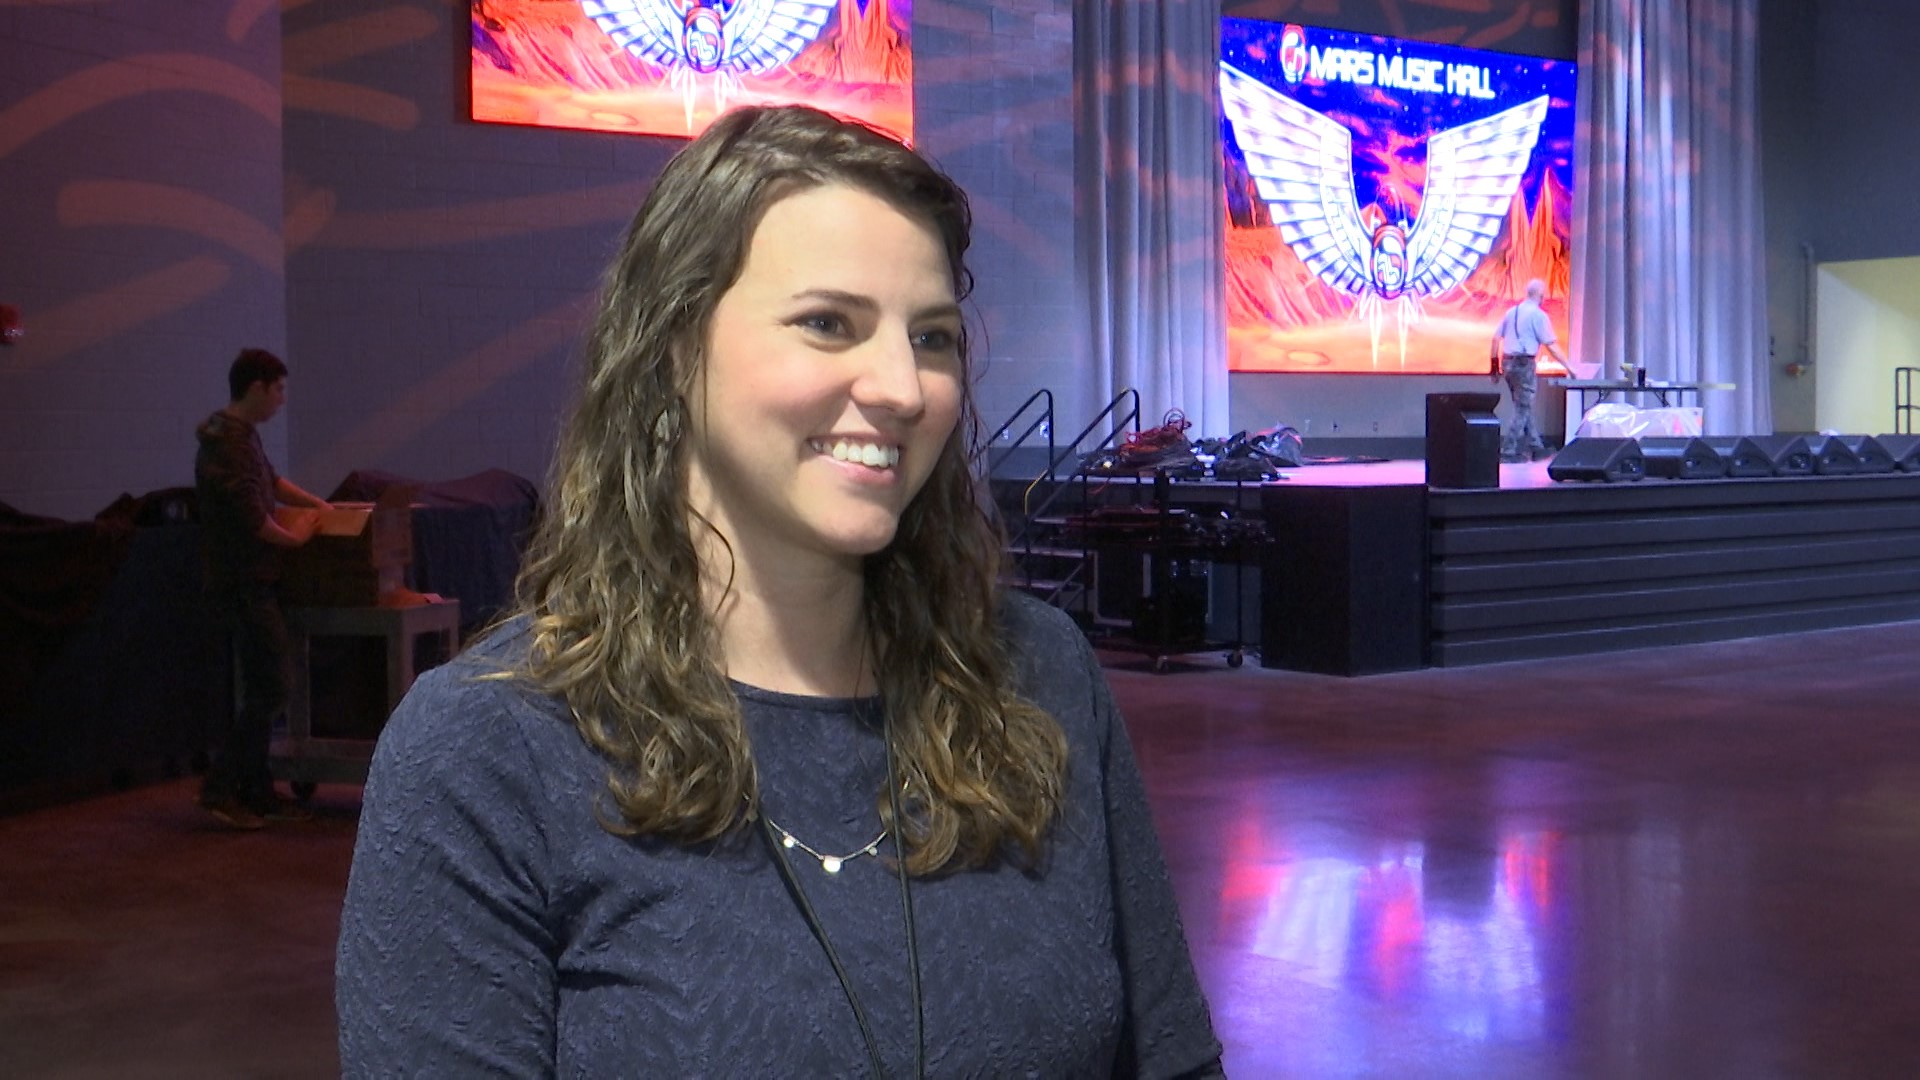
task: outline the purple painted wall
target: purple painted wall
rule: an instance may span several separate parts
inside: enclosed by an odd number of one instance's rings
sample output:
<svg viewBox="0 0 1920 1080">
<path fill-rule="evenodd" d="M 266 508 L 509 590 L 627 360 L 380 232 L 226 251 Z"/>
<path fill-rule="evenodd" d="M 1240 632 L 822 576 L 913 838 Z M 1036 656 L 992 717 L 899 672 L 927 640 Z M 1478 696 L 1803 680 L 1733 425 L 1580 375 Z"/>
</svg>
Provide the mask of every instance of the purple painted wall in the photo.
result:
<svg viewBox="0 0 1920 1080">
<path fill-rule="evenodd" d="M 104 0 L 87 4 L 0 5 L 0 301 L 22 309 L 26 337 L 0 352 L 0 499 L 25 511 L 67 518 L 90 517 L 122 492 L 138 493 L 191 481 L 194 424 L 226 401 L 225 370 L 242 345 L 285 349 L 281 182 L 280 22 L 278 5 L 257 0 L 220 4 Z M 286 422 L 266 429 L 270 452 L 284 461 Z"/>
<path fill-rule="evenodd" d="M 435 480 L 499 466 L 541 481 L 599 273 L 654 177 L 683 140 L 478 124 L 467 120 L 465 4 L 337 0 L 286 13 L 289 343 L 304 372 L 291 454 L 302 472 L 327 485 L 354 467 L 375 467 Z M 974 258 L 989 367 L 981 393 L 989 416 L 1062 373 L 1071 305 L 1071 22 L 1067 0 L 966 3 L 919 0 L 913 8 L 918 141 L 974 195 L 978 228 Z"/>
</svg>

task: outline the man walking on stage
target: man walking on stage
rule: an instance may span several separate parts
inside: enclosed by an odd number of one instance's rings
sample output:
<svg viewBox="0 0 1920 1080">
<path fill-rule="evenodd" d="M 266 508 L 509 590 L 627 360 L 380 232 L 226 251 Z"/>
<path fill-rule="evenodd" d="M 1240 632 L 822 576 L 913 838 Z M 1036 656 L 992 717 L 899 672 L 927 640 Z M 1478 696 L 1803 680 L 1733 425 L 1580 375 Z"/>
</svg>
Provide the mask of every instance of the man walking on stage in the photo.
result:
<svg viewBox="0 0 1920 1080">
<path fill-rule="evenodd" d="M 1536 355 L 1543 349 L 1571 370 L 1565 355 L 1560 352 L 1550 319 L 1540 305 L 1547 289 L 1544 280 L 1535 279 L 1528 282 L 1524 299 L 1506 312 L 1494 337 L 1493 348 L 1500 360 L 1499 369 L 1492 374 L 1497 383 L 1503 375 L 1513 401 L 1513 418 L 1502 439 L 1501 460 L 1510 464 L 1547 457 L 1548 451 L 1540 434 L 1533 408 L 1537 387 Z"/>
</svg>

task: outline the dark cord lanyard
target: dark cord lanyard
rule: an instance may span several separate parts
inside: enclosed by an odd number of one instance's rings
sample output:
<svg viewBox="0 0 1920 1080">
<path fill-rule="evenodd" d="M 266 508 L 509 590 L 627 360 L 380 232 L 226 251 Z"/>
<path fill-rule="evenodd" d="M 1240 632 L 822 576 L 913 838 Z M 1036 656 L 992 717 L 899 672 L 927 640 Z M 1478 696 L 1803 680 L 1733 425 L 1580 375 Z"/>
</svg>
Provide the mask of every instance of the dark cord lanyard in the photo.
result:
<svg viewBox="0 0 1920 1080">
<path fill-rule="evenodd" d="M 892 820 L 897 879 L 899 883 L 909 963 L 910 998 L 914 1009 L 916 1060 L 914 1077 L 918 1080 L 926 1080 L 924 1020 L 920 964 L 917 953 L 917 935 L 908 873 L 905 865 L 907 860 L 902 837 L 904 818 L 900 800 L 901 786 L 897 779 L 889 722 L 883 722 L 883 736 L 885 740 L 889 798 Z"/>
<path fill-rule="evenodd" d="M 828 958 L 858 1023 L 876 1080 L 886 1080 L 887 1075 L 872 1028 L 846 970 L 773 831 L 766 813 L 759 813 L 761 835 L 789 893 Z M 900 838 L 902 817 L 890 730 L 882 726 L 886 745 L 887 781 L 893 821 L 892 833 L 896 860 L 896 874 L 900 888 L 909 963 L 910 998 L 914 1009 L 916 1060 L 914 1076 L 919 1080 L 926 1076 L 923 1002 L 914 917 L 904 846 Z"/>
</svg>

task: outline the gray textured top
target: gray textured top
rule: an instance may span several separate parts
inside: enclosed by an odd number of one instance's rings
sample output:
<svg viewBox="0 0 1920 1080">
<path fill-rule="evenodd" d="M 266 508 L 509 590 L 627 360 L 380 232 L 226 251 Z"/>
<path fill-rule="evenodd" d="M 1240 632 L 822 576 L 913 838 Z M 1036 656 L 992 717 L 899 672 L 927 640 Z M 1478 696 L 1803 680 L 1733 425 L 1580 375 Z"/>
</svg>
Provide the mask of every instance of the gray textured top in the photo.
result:
<svg viewBox="0 0 1920 1080">
<path fill-rule="evenodd" d="M 595 819 L 608 767 L 578 736 L 559 705 L 513 684 L 471 678 L 524 651 L 524 637 L 510 628 L 419 680 L 381 735 L 367 786 L 341 929 L 336 979 L 342 1063 L 346 1075 L 859 1076 L 871 1071 L 858 1027 L 840 984 L 761 843 L 748 838 L 695 847 L 611 835 Z M 1198 986 L 1128 740 L 1090 647 L 1064 615 L 1026 598 L 1009 598 L 1005 618 L 1022 692 L 1059 719 L 1071 744 L 1068 798 L 1040 873 L 1003 867 L 912 881 L 930 1077 L 1214 1076 L 1220 1051 Z M 877 700 L 802 698 L 738 686 L 769 815 L 812 847 L 835 855 L 859 850 L 881 830 L 873 803 L 886 784 Z M 832 876 L 797 849 L 790 859 L 867 1012 L 890 1077 L 911 1076 L 914 1061 L 907 953 L 898 884 L 887 863 L 863 856 Z"/>
</svg>

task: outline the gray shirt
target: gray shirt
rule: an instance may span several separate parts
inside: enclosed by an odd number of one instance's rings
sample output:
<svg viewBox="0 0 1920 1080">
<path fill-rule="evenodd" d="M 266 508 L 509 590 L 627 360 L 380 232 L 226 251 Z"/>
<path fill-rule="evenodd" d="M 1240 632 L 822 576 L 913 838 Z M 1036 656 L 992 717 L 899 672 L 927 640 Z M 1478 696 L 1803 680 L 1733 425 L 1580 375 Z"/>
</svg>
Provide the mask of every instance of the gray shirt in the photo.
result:
<svg viewBox="0 0 1920 1080">
<path fill-rule="evenodd" d="M 208 587 L 223 592 L 262 582 L 272 582 L 280 576 L 279 551 L 257 535 L 277 505 L 278 478 L 255 426 L 223 411 L 214 412 L 196 428 L 195 482 L 203 540 L 203 559 Z"/>
<path fill-rule="evenodd" d="M 1536 356 L 1545 345 L 1557 342 L 1550 318 L 1537 302 L 1526 300 L 1509 309 L 1501 324 L 1500 333 L 1503 343 L 1503 354 L 1509 356 Z"/>
<path fill-rule="evenodd" d="M 762 845 L 749 837 L 696 847 L 613 836 L 594 817 L 608 771 L 550 699 L 473 675 L 524 655 L 525 637 L 512 626 L 419 681 L 382 734 L 368 782 L 341 930 L 336 980 L 343 1070 L 347 1075 L 786 1076 L 866 1075 L 867 1054 L 845 994 Z M 1061 721 L 1071 746 L 1066 808 L 1039 873 L 1004 866 L 912 881 L 930 1076 L 1217 1075 L 1218 1052 L 1124 728 L 1087 641 L 1064 615 L 1024 597 L 1009 597 L 1003 617 L 1022 692 Z M 770 816 L 814 848 L 837 855 L 860 849 L 880 831 L 874 801 L 886 785 L 878 700 L 803 698 L 737 686 Z M 883 861 L 857 857 L 834 875 L 797 850 L 790 860 L 855 986 L 891 1076 L 912 1075 L 913 1024 L 899 883 Z"/>
</svg>

